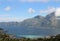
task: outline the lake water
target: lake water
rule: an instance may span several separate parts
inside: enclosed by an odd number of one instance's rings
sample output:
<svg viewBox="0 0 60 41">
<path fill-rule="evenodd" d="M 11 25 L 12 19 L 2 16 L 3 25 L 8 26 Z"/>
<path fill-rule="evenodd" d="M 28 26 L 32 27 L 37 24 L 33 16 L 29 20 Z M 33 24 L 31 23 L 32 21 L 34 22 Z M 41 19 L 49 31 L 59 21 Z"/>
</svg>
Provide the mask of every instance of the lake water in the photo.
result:
<svg viewBox="0 0 60 41">
<path fill-rule="evenodd" d="M 44 38 L 44 36 L 36 35 L 18 35 L 18 37 L 21 37 L 30 38 L 34 39 L 32 38 Z"/>
<path fill-rule="evenodd" d="M 20 37 L 33 38 L 37 38 L 42 37 L 42 38 L 46 36 L 58 34 L 60 33 L 60 30 L 54 29 L 44 29 L 32 28 L 23 28 L 11 27 L 4 28 L 6 27 L 3 28 L 7 31 L 8 31 L 9 34 L 12 34 L 17 36 Z"/>
</svg>

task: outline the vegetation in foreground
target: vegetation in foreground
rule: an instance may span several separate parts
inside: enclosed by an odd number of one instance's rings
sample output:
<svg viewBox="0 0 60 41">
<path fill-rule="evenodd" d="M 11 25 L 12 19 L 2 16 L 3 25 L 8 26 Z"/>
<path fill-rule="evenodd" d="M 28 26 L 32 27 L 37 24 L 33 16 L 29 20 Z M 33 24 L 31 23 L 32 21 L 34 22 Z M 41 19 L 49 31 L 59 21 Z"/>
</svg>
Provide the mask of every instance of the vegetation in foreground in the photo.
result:
<svg viewBox="0 0 60 41">
<path fill-rule="evenodd" d="M 48 38 L 39 38 L 35 39 L 25 38 L 17 38 L 13 35 L 6 34 L 3 30 L 3 29 L 0 28 L 0 41 L 60 41 L 60 34 L 55 36 L 51 36 Z"/>
</svg>

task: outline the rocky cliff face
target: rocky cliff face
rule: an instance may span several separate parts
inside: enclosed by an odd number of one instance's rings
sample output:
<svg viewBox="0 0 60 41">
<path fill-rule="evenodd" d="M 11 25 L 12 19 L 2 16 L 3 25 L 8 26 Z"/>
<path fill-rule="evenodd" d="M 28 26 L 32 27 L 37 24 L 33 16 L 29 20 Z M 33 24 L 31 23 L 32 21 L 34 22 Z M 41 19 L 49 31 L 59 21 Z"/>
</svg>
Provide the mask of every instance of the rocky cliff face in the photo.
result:
<svg viewBox="0 0 60 41">
<path fill-rule="evenodd" d="M 53 13 L 47 15 L 46 18 L 48 22 L 46 23 L 49 23 L 50 26 L 55 27 L 56 27 L 57 23 L 56 16 L 55 17 L 55 12 L 51 12 Z"/>
</svg>

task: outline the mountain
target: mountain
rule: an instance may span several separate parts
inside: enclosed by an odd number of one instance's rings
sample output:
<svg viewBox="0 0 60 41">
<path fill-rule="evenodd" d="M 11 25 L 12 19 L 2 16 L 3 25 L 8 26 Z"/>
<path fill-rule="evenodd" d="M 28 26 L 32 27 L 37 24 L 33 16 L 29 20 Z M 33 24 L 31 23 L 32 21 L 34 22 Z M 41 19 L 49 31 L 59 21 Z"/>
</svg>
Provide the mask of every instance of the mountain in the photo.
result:
<svg viewBox="0 0 60 41">
<path fill-rule="evenodd" d="M 39 16 L 36 16 L 32 18 L 25 20 L 22 22 L 21 23 L 21 28 L 22 26 L 25 27 L 31 28 L 35 27 L 33 28 L 37 27 L 38 28 L 42 26 L 42 23 L 44 19 L 44 17 L 37 15 Z"/>
<path fill-rule="evenodd" d="M 60 32 L 60 27 L 59 23 L 60 25 L 60 20 L 56 19 L 58 17 L 55 16 L 55 12 L 53 12 L 49 14 L 45 17 L 38 15 L 32 18 L 27 19 L 21 22 L 0 22 L 0 27 L 3 28 L 9 32 L 7 33 L 18 35 L 37 35 L 46 36 L 51 35 L 55 35 L 60 33 L 59 30 Z"/>
<path fill-rule="evenodd" d="M 51 12 L 53 13 L 47 15 L 45 19 L 47 20 L 48 26 L 55 27 L 56 27 L 56 23 L 57 23 L 56 19 L 55 12 Z"/>
<path fill-rule="evenodd" d="M 41 17 L 43 16 L 38 15 L 30 19 L 27 19 L 22 22 L 21 21 L 21 26 L 27 27 L 31 27 L 29 28 L 34 27 L 34 28 L 37 27 L 35 28 L 46 27 L 56 27 L 57 21 L 55 16 L 55 12 L 53 12 L 49 14 L 45 17 Z"/>
<path fill-rule="evenodd" d="M 37 27 L 35 28 L 46 27 L 55 27 L 57 23 L 56 17 L 55 16 L 55 12 L 53 12 L 49 14 L 45 17 L 38 15 L 32 18 L 27 19 L 21 22 L 0 22 L 0 27 L 9 27 L 7 26 L 12 27 L 12 26 L 17 27 L 25 27 L 28 28 L 26 27 L 31 28 L 35 27 L 33 28 Z"/>
</svg>

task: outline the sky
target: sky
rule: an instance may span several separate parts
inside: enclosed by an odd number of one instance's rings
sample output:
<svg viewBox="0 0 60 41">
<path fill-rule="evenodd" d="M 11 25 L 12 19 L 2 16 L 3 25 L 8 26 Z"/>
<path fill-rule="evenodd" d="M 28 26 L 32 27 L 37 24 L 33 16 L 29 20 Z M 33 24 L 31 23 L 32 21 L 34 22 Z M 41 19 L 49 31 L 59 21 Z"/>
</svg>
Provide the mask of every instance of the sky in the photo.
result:
<svg viewBox="0 0 60 41">
<path fill-rule="evenodd" d="M 31 18 L 38 15 L 45 16 L 50 13 L 56 10 L 57 12 L 56 11 L 56 16 L 60 16 L 59 12 L 60 14 L 60 0 L 0 0 L 0 22 L 4 22 L 15 21 L 23 21 L 24 19 Z"/>
</svg>

